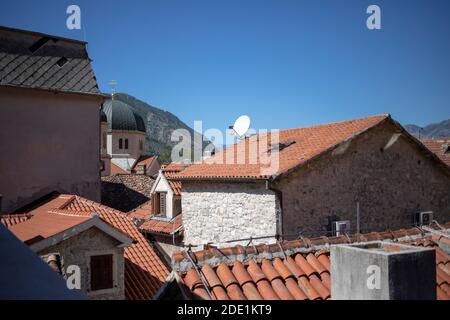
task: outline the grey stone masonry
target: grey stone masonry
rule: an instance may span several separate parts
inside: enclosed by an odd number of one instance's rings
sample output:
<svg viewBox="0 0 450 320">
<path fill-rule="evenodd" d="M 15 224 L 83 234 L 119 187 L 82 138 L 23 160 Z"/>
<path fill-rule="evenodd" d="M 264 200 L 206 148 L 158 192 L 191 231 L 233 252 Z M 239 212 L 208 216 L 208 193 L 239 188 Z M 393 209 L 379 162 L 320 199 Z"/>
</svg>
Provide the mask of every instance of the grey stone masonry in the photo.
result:
<svg viewBox="0 0 450 320">
<path fill-rule="evenodd" d="M 276 236 L 278 224 L 278 218 L 280 211 L 279 203 L 274 192 L 267 189 L 265 183 L 237 183 L 233 184 L 201 182 L 193 182 L 187 183 L 183 182 L 182 206 L 183 210 L 183 223 L 185 231 L 184 240 L 185 244 L 198 245 L 209 243 L 221 244 L 226 241 L 262 236 Z M 264 239 L 259 242 L 269 243 L 272 239 Z"/>
</svg>

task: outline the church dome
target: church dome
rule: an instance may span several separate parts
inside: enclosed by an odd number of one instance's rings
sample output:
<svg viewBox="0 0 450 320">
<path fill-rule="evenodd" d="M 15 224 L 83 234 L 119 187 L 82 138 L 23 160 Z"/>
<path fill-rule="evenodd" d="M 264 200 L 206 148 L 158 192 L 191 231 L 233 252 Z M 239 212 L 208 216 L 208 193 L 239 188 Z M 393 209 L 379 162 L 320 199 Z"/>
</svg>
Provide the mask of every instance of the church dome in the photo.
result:
<svg viewBox="0 0 450 320">
<path fill-rule="evenodd" d="M 109 99 L 103 103 L 103 110 L 106 115 L 108 123 L 108 128 L 114 130 L 122 130 L 146 132 L 146 129 L 144 121 L 141 116 L 134 111 L 132 107 L 122 101 Z"/>
</svg>

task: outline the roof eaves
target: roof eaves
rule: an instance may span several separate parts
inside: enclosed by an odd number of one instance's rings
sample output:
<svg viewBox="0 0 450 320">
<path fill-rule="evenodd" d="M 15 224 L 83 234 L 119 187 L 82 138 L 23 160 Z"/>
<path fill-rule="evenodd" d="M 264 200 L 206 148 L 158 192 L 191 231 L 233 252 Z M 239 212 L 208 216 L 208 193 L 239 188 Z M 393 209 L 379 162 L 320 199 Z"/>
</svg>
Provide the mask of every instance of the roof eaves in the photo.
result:
<svg viewBox="0 0 450 320">
<path fill-rule="evenodd" d="M 246 182 L 263 181 L 270 180 L 271 176 L 247 176 L 243 177 L 235 176 L 174 176 L 170 179 L 172 180 L 173 179 L 181 181 L 212 181 L 235 182 Z"/>
<path fill-rule="evenodd" d="M 80 40 L 63 37 L 44 33 L 33 31 L 15 28 L 3 26 L 0 26 L 0 30 L 8 31 L 13 32 L 32 35 L 42 37 L 54 38 L 55 39 L 65 41 L 79 44 L 86 45 L 88 44 L 88 42 Z"/>
<path fill-rule="evenodd" d="M 98 93 L 88 92 L 79 91 L 63 90 L 47 88 L 34 87 L 21 85 L 4 84 L 0 83 L 0 87 L 29 90 L 35 90 L 45 92 L 49 92 L 57 94 L 59 93 L 66 94 L 75 94 L 92 97 L 101 98 L 100 101 L 103 102 L 104 98 L 102 94 Z"/>
</svg>

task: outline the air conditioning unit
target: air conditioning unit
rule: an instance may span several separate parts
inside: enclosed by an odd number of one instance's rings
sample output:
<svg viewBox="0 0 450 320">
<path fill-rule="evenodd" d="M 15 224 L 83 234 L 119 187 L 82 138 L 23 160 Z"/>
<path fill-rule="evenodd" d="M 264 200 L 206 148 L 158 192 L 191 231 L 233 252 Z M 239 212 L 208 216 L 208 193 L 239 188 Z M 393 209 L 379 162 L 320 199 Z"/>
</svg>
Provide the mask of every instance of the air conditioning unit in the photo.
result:
<svg viewBox="0 0 450 320">
<path fill-rule="evenodd" d="M 416 222 L 418 226 L 428 225 L 432 223 L 433 219 L 433 212 L 431 211 L 428 211 L 424 212 L 418 212 L 416 216 Z"/>
<path fill-rule="evenodd" d="M 344 235 L 342 234 L 350 233 L 350 221 L 346 220 L 347 221 L 334 221 L 333 223 L 333 227 L 334 235 L 337 236 Z"/>
</svg>

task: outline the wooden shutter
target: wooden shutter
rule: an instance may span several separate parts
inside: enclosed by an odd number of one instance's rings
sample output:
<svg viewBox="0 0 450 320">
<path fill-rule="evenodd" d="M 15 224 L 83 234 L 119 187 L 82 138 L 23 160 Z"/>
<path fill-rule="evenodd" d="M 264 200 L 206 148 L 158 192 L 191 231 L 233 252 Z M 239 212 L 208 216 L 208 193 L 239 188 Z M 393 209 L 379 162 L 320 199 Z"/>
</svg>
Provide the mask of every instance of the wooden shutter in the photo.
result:
<svg viewBox="0 0 450 320">
<path fill-rule="evenodd" d="M 166 193 L 160 193 L 160 214 L 162 215 L 166 215 Z"/>
<path fill-rule="evenodd" d="M 153 209 L 153 213 L 156 215 L 160 213 L 160 193 L 155 193 L 152 195 Z"/>
<path fill-rule="evenodd" d="M 98 290 L 112 288 L 113 286 L 113 255 L 99 255 L 97 256 L 91 256 L 90 262 L 91 272 L 91 290 Z"/>
</svg>

